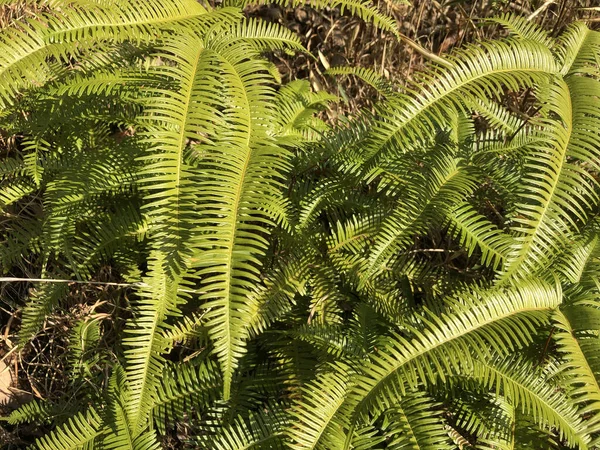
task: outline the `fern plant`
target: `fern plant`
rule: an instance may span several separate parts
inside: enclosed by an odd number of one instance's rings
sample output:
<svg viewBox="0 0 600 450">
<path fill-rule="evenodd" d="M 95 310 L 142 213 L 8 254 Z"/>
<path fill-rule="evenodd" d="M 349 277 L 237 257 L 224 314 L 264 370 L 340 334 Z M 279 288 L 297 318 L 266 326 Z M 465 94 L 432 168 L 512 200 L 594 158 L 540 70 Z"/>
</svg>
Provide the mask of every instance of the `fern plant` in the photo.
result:
<svg viewBox="0 0 600 450">
<path fill-rule="evenodd" d="M 0 198 L 3 214 L 0 268 L 11 277 L 39 279 L 22 310 L 19 346 L 34 338 L 47 315 L 66 301 L 70 283 L 94 283 L 100 265 L 110 264 L 122 279 L 113 288 L 127 292 L 124 311 L 109 313 L 126 324 L 107 340 L 109 324 L 91 316 L 72 326 L 69 351 L 70 381 L 68 398 L 32 401 L 5 418 L 13 425 L 31 421 L 47 425 L 49 432 L 34 443 L 37 448 L 153 449 L 182 421 L 190 428 L 184 446 L 212 449 L 588 448 L 600 446 L 599 286 L 598 201 L 600 98 L 600 34 L 576 23 L 555 40 L 524 19 L 508 15 L 494 20 L 508 30 L 509 37 L 469 45 L 421 74 L 411 85 L 394 86 L 367 70 L 336 68 L 331 74 L 355 74 L 380 91 L 382 100 L 375 111 L 330 127 L 316 114 L 336 97 L 311 90 L 307 81 L 278 86 L 277 70 L 263 55 L 269 51 L 303 51 L 298 39 L 284 28 L 243 17 L 244 2 L 227 2 L 215 9 L 190 0 L 149 1 L 48 0 L 36 18 L 4 29 L 0 43 L 1 129 L 17 141 L 1 160 Z M 340 6 L 391 31 L 394 22 L 365 3 L 346 0 L 313 6 Z M 512 112 L 503 101 L 508 93 L 524 98 L 525 113 Z"/>
</svg>

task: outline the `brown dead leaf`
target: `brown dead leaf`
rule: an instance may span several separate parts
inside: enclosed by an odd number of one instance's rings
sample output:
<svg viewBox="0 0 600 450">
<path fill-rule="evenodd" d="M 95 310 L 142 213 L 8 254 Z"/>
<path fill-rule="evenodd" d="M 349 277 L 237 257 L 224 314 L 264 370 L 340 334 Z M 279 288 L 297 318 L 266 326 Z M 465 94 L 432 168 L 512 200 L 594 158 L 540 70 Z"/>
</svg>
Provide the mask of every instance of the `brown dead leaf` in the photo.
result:
<svg viewBox="0 0 600 450">
<path fill-rule="evenodd" d="M 14 399 L 14 395 L 10 389 L 13 385 L 14 381 L 13 374 L 10 368 L 5 361 L 0 359 L 0 405 L 5 405 L 12 402 Z"/>
</svg>

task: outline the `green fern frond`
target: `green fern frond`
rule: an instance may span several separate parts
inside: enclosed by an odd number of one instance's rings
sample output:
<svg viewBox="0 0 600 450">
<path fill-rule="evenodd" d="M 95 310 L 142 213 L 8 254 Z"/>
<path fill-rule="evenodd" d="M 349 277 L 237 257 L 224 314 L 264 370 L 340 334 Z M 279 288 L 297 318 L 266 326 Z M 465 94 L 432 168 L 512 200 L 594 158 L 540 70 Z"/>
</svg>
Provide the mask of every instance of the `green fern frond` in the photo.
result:
<svg viewBox="0 0 600 450">
<path fill-rule="evenodd" d="M 391 215 L 384 221 L 376 236 L 369 257 L 369 268 L 365 275 L 365 279 L 385 269 L 391 259 L 400 252 L 410 245 L 412 236 L 431 224 L 433 219 L 444 216 L 444 209 L 447 205 L 456 203 L 474 189 L 476 177 L 474 173 L 467 168 L 460 167 L 460 161 L 453 158 L 441 158 L 430 170 L 428 174 L 431 178 L 424 183 L 416 182 L 406 190 L 406 196 Z"/>
<path fill-rule="evenodd" d="M 575 24 L 556 40 L 527 20 L 508 14 L 493 21 L 507 28 L 512 37 L 473 43 L 398 88 L 369 69 L 336 68 L 329 73 L 353 74 L 383 93 L 373 111 L 353 112 L 332 127 L 323 111 L 337 98 L 300 80 L 280 86 L 282 76 L 264 53 L 303 51 L 300 38 L 282 26 L 246 17 L 243 0 L 208 8 L 193 0 L 53 0 L 34 3 L 30 19 L 13 20 L 0 33 L 0 126 L 5 144 L 0 169 L 0 256 L 3 300 L 18 307 L 25 296 L 18 342 L 22 348 L 58 306 L 89 301 L 97 315 L 78 316 L 66 355 L 70 372 L 68 399 L 23 405 L 6 420 L 14 426 L 30 421 L 52 430 L 36 444 L 41 448 L 157 449 L 185 424 L 187 445 L 218 449 L 440 449 L 595 448 L 600 441 L 600 223 L 598 219 L 600 156 L 597 131 L 600 120 L 600 33 Z M 352 13 L 399 37 L 395 20 L 364 0 L 292 2 L 292 6 L 334 7 Z M 61 280 L 6 290 L 3 282 L 37 277 Z"/>
<path fill-rule="evenodd" d="M 40 283 L 31 296 L 28 304 L 24 309 L 22 315 L 21 328 L 19 332 L 19 339 L 20 343 L 25 344 L 37 334 L 47 315 L 65 298 L 68 291 L 68 285 L 60 283 Z M 51 274 L 47 274 L 49 278 L 54 278 Z"/>
<path fill-rule="evenodd" d="M 450 69 L 436 70 L 422 74 L 418 80 L 418 95 L 397 95 L 379 112 L 379 116 L 386 118 L 377 122 L 369 135 L 362 158 L 367 161 L 394 148 L 411 148 L 415 143 L 431 137 L 436 131 L 435 124 L 446 123 L 452 107 L 461 105 L 463 96 L 473 97 L 496 98 L 502 84 L 514 90 L 524 86 L 531 86 L 534 82 L 543 80 L 549 75 L 556 74 L 558 70 L 555 60 L 547 47 L 531 41 L 506 40 L 472 46 L 453 55 L 451 61 L 454 67 Z"/>
<path fill-rule="evenodd" d="M 93 408 L 89 408 L 86 413 L 79 413 L 71 418 L 61 426 L 57 428 L 49 434 L 37 440 L 36 443 L 37 447 L 43 450 L 77 450 L 83 448 L 92 443 L 95 438 L 100 434 L 101 418 Z"/>
<path fill-rule="evenodd" d="M 208 341 L 208 334 L 206 329 L 203 324 L 204 316 L 201 314 L 193 314 L 190 316 L 184 316 L 178 323 L 171 325 L 163 332 L 165 340 L 168 344 L 165 351 L 168 351 L 177 345 L 182 343 L 187 345 L 193 342 L 196 348 L 205 346 Z"/>
<path fill-rule="evenodd" d="M 592 264 L 599 249 L 600 240 L 600 236 L 593 234 L 592 235 L 584 234 L 578 239 L 571 240 L 570 245 L 560 256 L 556 264 L 556 272 L 562 275 L 564 279 L 571 283 L 579 283 L 586 279 L 586 269 Z"/>
<path fill-rule="evenodd" d="M 59 61 L 64 60 L 76 49 L 71 43 L 80 42 L 81 48 L 90 48 L 91 42 L 106 39 L 117 40 L 150 39 L 155 31 L 203 14 L 207 11 L 199 3 L 189 0 L 173 0 L 167 5 L 160 1 L 142 2 L 112 2 L 110 6 L 83 2 L 59 2 L 53 15 L 40 15 L 37 21 L 30 20 L 25 26 L 3 29 L 0 38 L 0 45 L 2 56 L 0 60 L 0 78 L 1 82 L 0 97 L 4 106 L 11 104 L 19 90 L 33 84 L 41 85 L 54 76 L 46 63 L 47 58 L 52 57 Z"/>
<path fill-rule="evenodd" d="M 339 8 L 342 14 L 346 11 L 359 18 L 374 25 L 383 30 L 391 32 L 398 36 L 397 26 L 394 20 L 389 16 L 380 11 L 368 1 L 354 0 L 277 0 L 276 4 L 288 7 L 294 7 L 309 6 L 316 9 L 333 8 Z M 234 6 L 243 8 L 249 5 L 257 5 L 266 4 L 265 0 L 228 0 L 223 4 L 226 6 Z"/>
<path fill-rule="evenodd" d="M 498 352 L 507 354 L 528 341 L 534 323 L 546 320 L 549 311 L 561 302 L 561 294 L 557 287 L 530 280 L 517 289 L 488 291 L 484 294 L 461 292 L 459 302 L 449 307 L 448 312 L 440 316 L 425 314 L 422 318 L 424 329 L 414 329 L 414 337 L 409 339 L 397 334 L 385 349 L 372 357 L 372 361 L 356 379 L 356 386 L 348 396 L 357 402 L 356 412 L 362 416 L 384 410 L 396 395 L 405 391 L 405 383 L 417 387 L 418 380 L 435 384 L 438 379 L 445 380 L 445 374 L 459 373 L 470 368 L 469 355 L 473 354 L 477 360 L 485 360 L 490 344 Z M 486 300 L 477 300 L 480 294 Z"/>
<path fill-rule="evenodd" d="M 580 73 L 598 73 L 598 61 L 597 56 L 600 49 L 600 33 L 596 31 L 591 30 L 582 23 L 574 22 L 559 38 L 556 46 L 556 50 L 561 66 L 560 74 L 564 75 Z"/>
<path fill-rule="evenodd" d="M 100 357 L 98 350 L 98 345 L 101 335 L 99 319 L 95 319 L 78 321 L 73 328 L 69 340 L 69 360 L 72 372 L 75 377 L 87 376 L 91 377 L 91 367 L 99 361 Z"/>
<path fill-rule="evenodd" d="M 199 363 L 180 365 L 175 368 L 167 366 L 164 371 L 157 389 L 156 399 L 153 409 L 153 419 L 157 426 L 158 430 L 164 433 L 168 424 L 183 420 L 193 411 L 200 412 L 209 404 L 217 398 L 221 387 L 221 380 L 217 365 L 208 360 Z"/>
<path fill-rule="evenodd" d="M 276 450 L 287 448 L 283 443 L 283 431 L 286 421 L 280 412 L 275 409 L 257 414 L 251 414 L 248 419 L 239 417 L 230 425 L 221 429 L 220 433 L 216 436 L 205 436 L 204 438 L 196 440 L 196 443 L 205 445 L 216 450 L 257 450 L 265 448 Z"/>
<path fill-rule="evenodd" d="M 233 41 L 238 40 L 244 44 L 251 43 L 255 45 L 257 50 L 262 51 L 285 50 L 290 51 L 294 50 L 301 51 L 305 50 L 300 40 L 297 35 L 288 29 L 283 27 L 276 23 L 270 23 L 265 21 L 253 19 L 248 19 L 237 23 L 232 29 L 227 30 L 227 34 L 222 36 L 222 40 L 229 40 Z"/>
<path fill-rule="evenodd" d="M 501 393 L 510 400 L 512 404 L 526 414 L 530 414 L 541 425 L 558 428 L 562 438 L 566 439 L 570 445 L 577 445 L 581 448 L 587 448 L 587 444 L 590 440 L 589 433 L 574 404 L 564 393 L 556 389 L 541 372 L 525 362 L 516 358 L 508 358 L 503 361 L 486 362 L 480 361 L 475 361 L 472 377 L 491 389 L 495 388 L 497 393 Z"/>
<path fill-rule="evenodd" d="M 215 114 L 223 120 L 222 127 L 214 136 L 215 143 L 206 145 L 202 159 L 197 161 L 204 174 L 198 176 L 197 186 L 202 189 L 196 200 L 207 205 L 196 221 L 194 247 L 203 252 L 192 266 L 198 269 L 197 275 L 203 278 L 204 292 L 200 299 L 205 301 L 207 324 L 221 362 L 224 375 L 224 397 L 228 397 L 231 380 L 237 359 L 243 354 L 245 330 L 244 317 L 247 312 L 247 295 L 258 280 L 258 267 L 267 245 L 266 237 L 270 226 L 285 220 L 285 206 L 280 191 L 280 178 L 288 169 L 288 152 L 277 145 L 267 133 L 271 112 L 264 106 L 273 93 L 271 89 L 254 81 L 259 76 L 264 76 L 264 65 L 247 59 L 249 48 L 231 47 L 220 48 L 220 44 L 215 49 L 209 48 L 205 54 L 221 67 L 224 75 L 216 78 L 222 81 L 221 100 L 227 107 L 227 115 Z"/>
<path fill-rule="evenodd" d="M 589 364 L 576 336 L 575 332 L 567 317 L 561 311 L 556 311 L 553 316 L 553 321 L 558 330 L 552 335 L 558 345 L 562 360 L 558 377 L 564 385 L 568 386 L 567 394 L 573 399 L 573 404 L 580 406 L 580 414 L 586 417 L 586 431 L 590 434 L 598 433 L 600 429 L 600 385 L 598 381 L 598 375 Z"/>
<path fill-rule="evenodd" d="M 386 411 L 383 428 L 389 441 L 388 448 L 393 449 L 431 449 L 448 450 L 453 449 L 441 415 L 442 412 L 434 401 L 421 392 L 409 392 L 398 404 Z"/>
<path fill-rule="evenodd" d="M 524 120 L 515 115 L 510 113 L 507 109 L 495 102 L 482 97 L 476 97 L 472 99 L 467 98 L 465 102 L 472 109 L 482 115 L 492 127 L 501 129 L 510 135 L 514 136 L 525 125 Z"/>
<path fill-rule="evenodd" d="M 249 334 L 255 336 L 260 334 L 270 325 L 280 318 L 284 317 L 295 303 L 296 294 L 304 291 L 304 284 L 306 280 L 306 267 L 303 266 L 302 258 L 298 257 L 292 256 L 289 262 L 279 268 L 275 268 L 271 271 L 271 275 L 264 281 L 264 285 L 258 285 L 254 291 L 249 294 L 248 299 L 248 305 L 253 305 L 247 318 L 247 329 Z"/>
<path fill-rule="evenodd" d="M 497 23 L 504 27 L 512 34 L 517 36 L 522 39 L 534 41 L 550 48 L 554 43 L 554 42 L 543 29 L 532 21 L 524 17 L 509 13 L 500 16 L 487 19 L 486 22 Z"/>
<path fill-rule="evenodd" d="M 134 439 L 129 425 L 130 423 L 127 411 L 127 405 L 130 398 L 130 392 L 126 372 L 120 364 L 116 364 L 111 375 L 108 386 L 108 398 L 107 407 L 105 413 L 105 427 L 104 432 L 100 438 L 100 447 L 109 450 L 134 450 Z"/>
<path fill-rule="evenodd" d="M 346 76 L 351 75 L 356 77 L 366 83 L 377 91 L 377 93 L 383 96 L 384 98 L 389 95 L 395 90 L 393 84 L 382 76 L 370 68 L 360 67 L 342 66 L 344 67 L 334 67 L 327 69 L 326 74 L 328 75 L 339 76 L 341 75 Z"/>
<path fill-rule="evenodd" d="M 344 407 L 350 381 L 347 373 L 348 367 L 338 366 L 336 372 L 327 372 L 322 375 L 314 382 L 303 389 L 303 398 L 293 405 L 289 413 L 294 418 L 287 431 L 290 441 L 289 447 L 295 450 L 321 448 L 342 448 L 345 437 L 343 433 L 344 423 L 339 421 L 339 410 Z"/>
<path fill-rule="evenodd" d="M 476 249 L 480 250 L 482 263 L 495 269 L 499 267 L 507 256 L 510 247 L 512 243 L 512 239 L 500 230 L 492 223 L 483 216 L 477 213 L 470 204 L 464 204 L 459 206 L 448 215 L 451 232 L 461 240 L 461 244 L 467 251 L 470 257 Z"/>
<path fill-rule="evenodd" d="M 18 408 L 11 412 L 7 419 L 8 423 L 12 425 L 16 425 L 24 423 L 37 421 L 42 422 L 48 422 L 52 420 L 55 408 L 52 403 L 33 399 L 33 400 L 22 405 Z"/>
<path fill-rule="evenodd" d="M 548 136 L 544 144 L 531 157 L 528 165 L 530 169 L 523 182 L 522 200 L 518 207 L 520 217 L 514 219 L 515 224 L 513 231 L 516 243 L 504 267 L 502 279 L 506 280 L 513 276 L 521 276 L 534 271 L 543 263 L 550 248 L 557 249 L 557 242 L 572 230 L 577 231 L 581 222 L 585 221 L 588 209 L 598 201 L 594 191 L 596 182 L 590 174 L 581 168 L 581 164 L 592 163 L 598 160 L 600 149 L 594 144 L 587 141 L 587 130 L 588 114 L 598 114 L 587 107 L 587 96 L 600 92 L 600 83 L 589 78 L 575 77 L 565 82 L 561 81 L 553 84 L 549 101 L 560 116 L 559 120 L 547 122 Z M 575 94 L 580 101 L 574 102 Z"/>
<path fill-rule="evenodd" d="M 127 347 L 125 354 L 127 361 L 127 378 L 129 389 L 129 399 L 125 406 L 132 437 L 139 437 L 146 427 L 149 415 L 156 401 L 156 392 L 164 364 L 163 352 L 167 345 L 164 337 L 161 332 L 168 317 L 174 314 L 178 305 L 181 301 L 178 297 L 178 289 L 180 285 L 184 285 L 183 281 L 164 271 L 165 256 L 155 252 L 150 261 L 149 275 L 145 281 L 140 293 L 141 298 L 133 318 L 128 325 L 127 330 L 130 337 L 124 339 L 124 343 Z"/>
<path fill-rule="evenodd" d="M 322 120 L 315 117 L 315 113 L 325 108 L 330 102 L 335 101 L 336 97 L 324 91 L 312 93 L 308 81 L 302 80 L 297 80 L 280 87 L 275 99 L 277 116 L 277 124 L 274 131 L 282 145 L 299 146 L 306 142 L 317 142 L 329 130 L 329 126 Z"/>
</svg>

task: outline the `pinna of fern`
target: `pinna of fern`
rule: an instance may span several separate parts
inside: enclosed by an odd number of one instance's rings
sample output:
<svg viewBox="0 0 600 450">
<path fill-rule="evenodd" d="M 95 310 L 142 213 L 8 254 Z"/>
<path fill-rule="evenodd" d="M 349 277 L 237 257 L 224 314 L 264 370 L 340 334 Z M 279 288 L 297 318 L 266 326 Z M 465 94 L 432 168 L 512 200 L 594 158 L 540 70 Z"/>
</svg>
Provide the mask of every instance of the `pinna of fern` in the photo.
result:
<svg viewBox="0 0 600 450">
<path fill-rule="evenodd" d="M 134 286 L 133 308 L 113 353 L 110 379 L 66 402 L 33 403 L 13 412 L 8 421 L 39 420 L 52 413 L 53 430 L 35 444 L 41 448 L 159 448 L 159 441 L 179 420 L 191 423 L 190 444 L 204 448 L 366 449 L 371 448 L 595 448 L 600 437 L 597 346 L 598 276 L 597 174 L 600 149 L 593 135 L 599 124 L 598 34 L 577 23 L 555 40 L 516 16 L 498 18 L 512 35 L 461 49 L 448 59 L 452 67 L 433 66 L 411 85 L 387 90 L 375 113 L 331 130 L 313 115 L 333 97 L 308 91 L 308 84 L 299 81 L 278 89 L 272 66 L 261 56 L 264 51 L 301 48 L 296 37 L 284 29 L 242 18 L 238 3 L 212 10 L 193 2 L 82 2 L 57 3 L 56 11 L 4 32 L 2 71 L 3 127 L 28 136 L 16 155 L 2 161 L 2 209 L 22 212 L 9 222 L 1 254 L 4 273 L 26 271 L 18 256 L 27 251 L 43 269 L 41 277 L 88 280 L 102 262 L 111 261 Z M 23 346 L 66 293 L 58 284 L 43 283 L 24 309 L 21 334 Z M 98 370 L 98 360 L 87 351 L 104 329 L 91 324 L 90 335 L 73 330 L 71 365 L 80 378 Z M 536 100 L 530 117 L 516 118 L 501 105 L 502 91 L 533 91 Z M 361 3 L 346 3 L 365 18 L 377 17 Z M 129 65 L 114 56 L 138 47 Z M 486 132 L 473 125 L 475 114 L 486 121 Z M 59 63 L 68 59 L 79 63 L 70 69 Z"/>
</svg>

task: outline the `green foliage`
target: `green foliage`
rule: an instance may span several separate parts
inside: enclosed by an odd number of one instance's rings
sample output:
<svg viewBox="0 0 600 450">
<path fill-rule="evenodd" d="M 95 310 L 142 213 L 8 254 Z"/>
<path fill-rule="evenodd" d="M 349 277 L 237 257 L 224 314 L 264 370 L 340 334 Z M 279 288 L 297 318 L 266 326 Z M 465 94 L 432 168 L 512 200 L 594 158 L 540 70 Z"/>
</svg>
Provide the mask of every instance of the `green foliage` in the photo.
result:
<svg viewBox="0 0 600 450">
<path fill-rule="evenodd" d="M 277 72 L 264 53 L 303 51 L 298 37 L 282 27 L 246 18 L 241 11 L 247 2 L 228 2 L 215 9 L 190 0 L 115 1 L 55 1 L 34 19 L 11 25 L 0 35 L 0 122 L 4 135 L 20 137 L 0 162 L 0 271 L 7 276 L 31 275 L 46 279 L 29 292 L 23 308 L 19 345 L 25 347 L 53 311 L 69 302 L 69 286 L 56 280 L 93 281 L 103 266 L 110 266 L 125 282 L 110 289 L 127 292 L 112 311 L 78 320 L 69 332 L 69 393 L 64 398 L 24 405 L 10 415 L 8 423 L 50 423 L 37 448 L 156 449 L 183 422 L 187 428 L 184 445 L 214 449 L 434 449 L 597 448 L 600 443 L 600 271 L 598 206 L 600 162 L 600 34 L 576 23 L 555 40 L 523 18 L 508 15 L 493 20 L 508 29 L 509 37 L 473 44 L 452 54 L 445 65 L 431 67 L 406 86 L 394 86 L 368 69 L 336 68 L 330 75 L 354 75 L 377 89 L 383 98 L 371 113 L 330 126 L 317 114 L 337 97 L 311 90 L 306 80 L 281 86 Z M 365 2 L 345 1 L 313 2 L 316 7 L 339 6 L 385 29 L 394 29 L 392 20 Z M 523 96 L 530 104 L 526 114 L 516 115 L 503 101 L 506 95 Z"/>
</svg>

